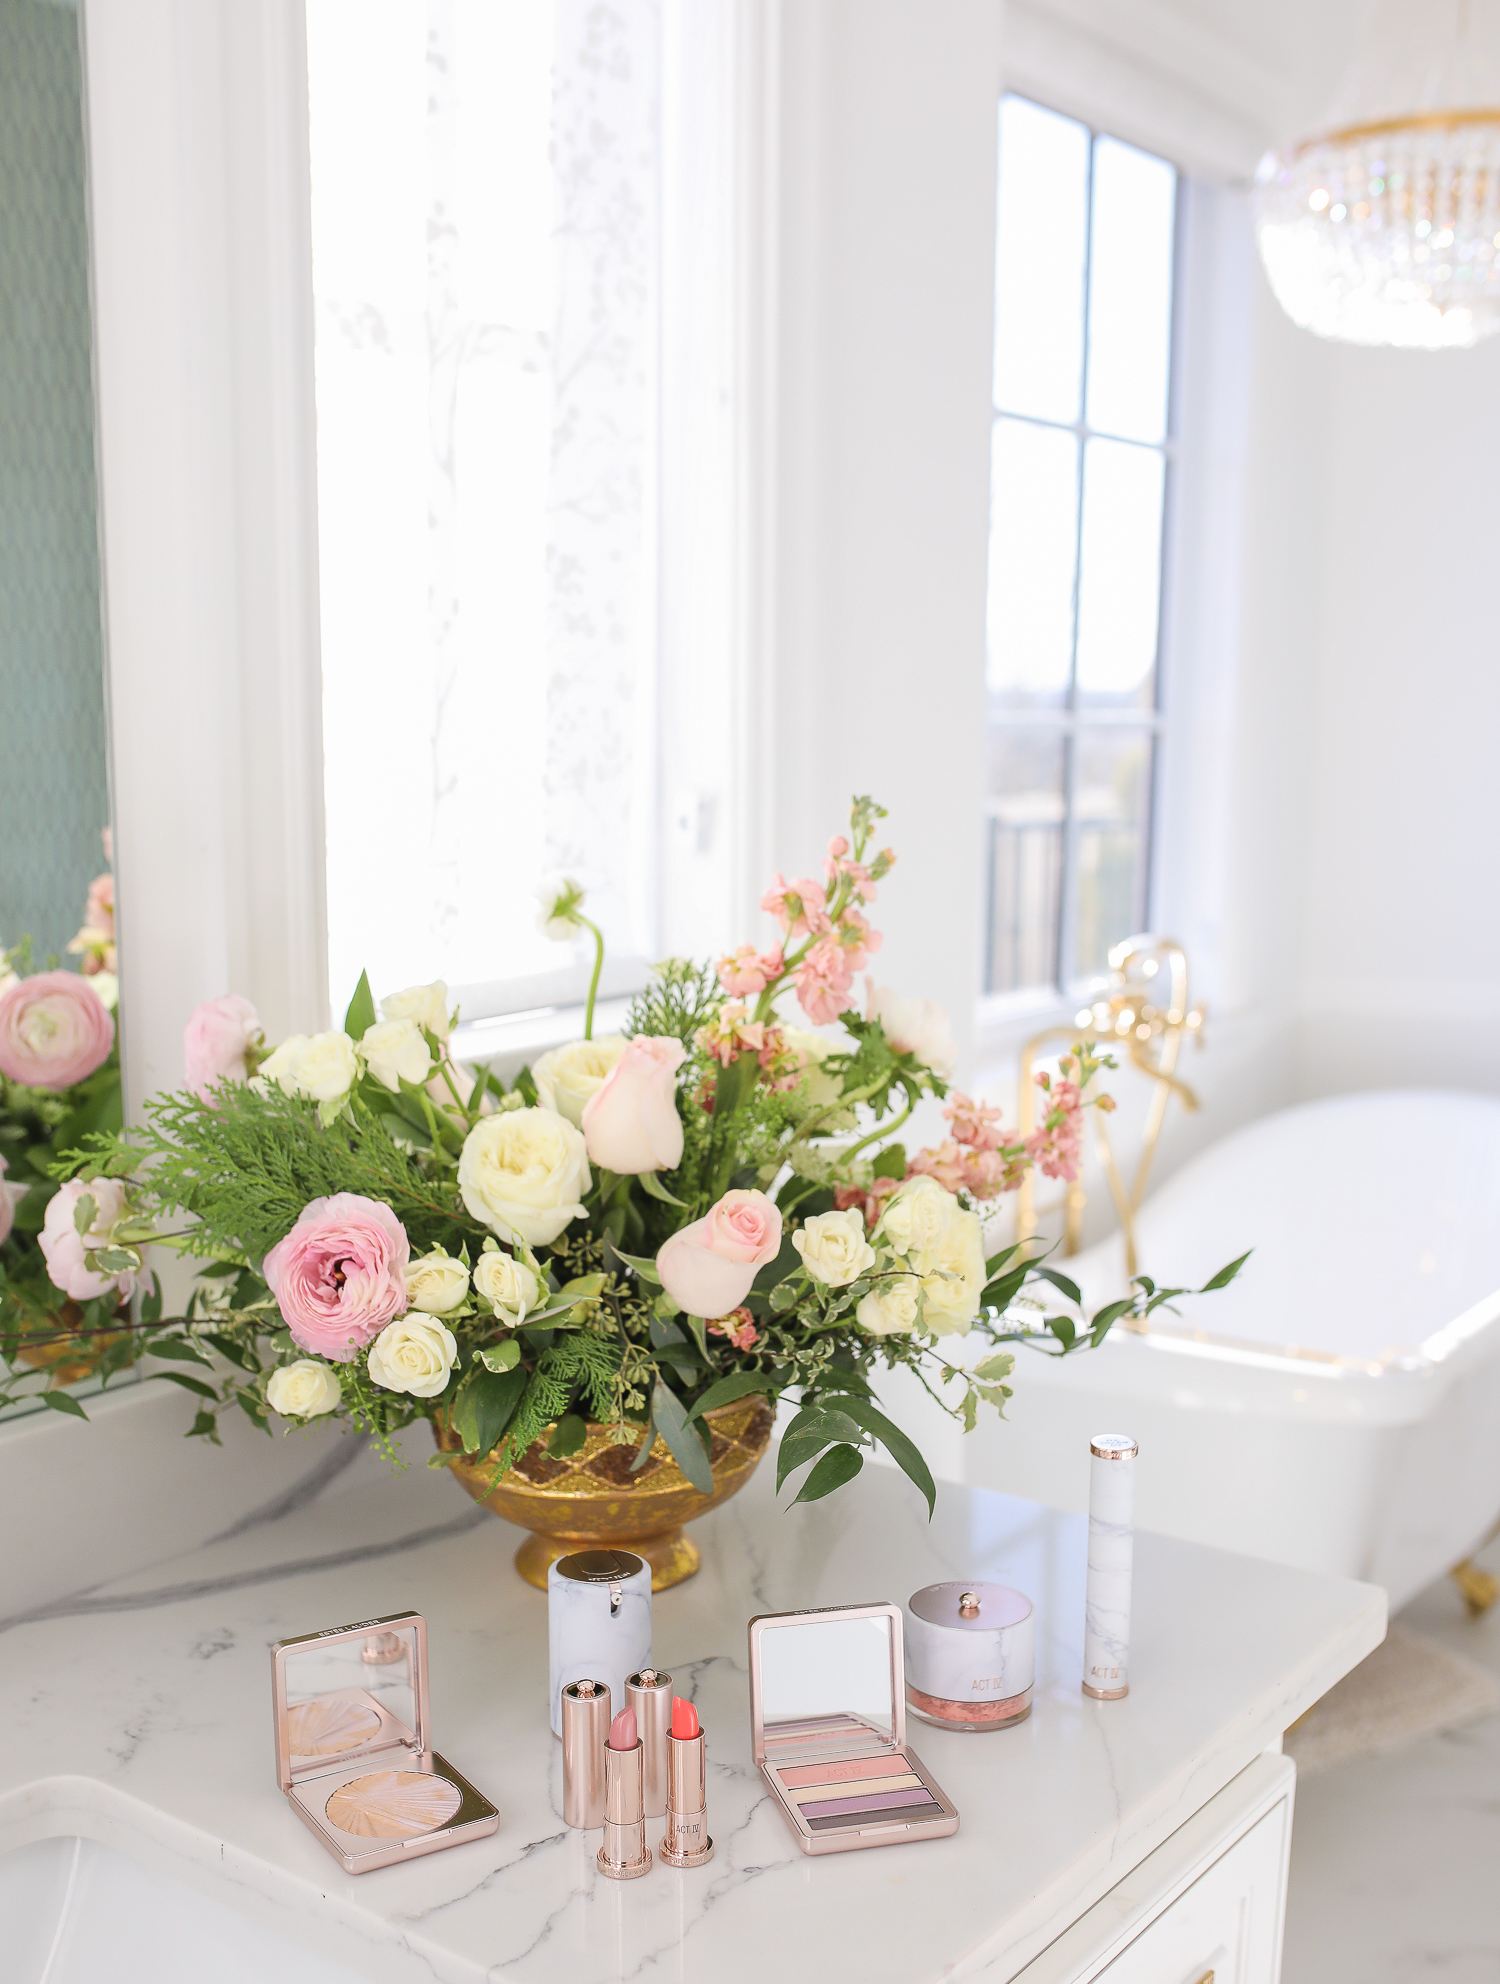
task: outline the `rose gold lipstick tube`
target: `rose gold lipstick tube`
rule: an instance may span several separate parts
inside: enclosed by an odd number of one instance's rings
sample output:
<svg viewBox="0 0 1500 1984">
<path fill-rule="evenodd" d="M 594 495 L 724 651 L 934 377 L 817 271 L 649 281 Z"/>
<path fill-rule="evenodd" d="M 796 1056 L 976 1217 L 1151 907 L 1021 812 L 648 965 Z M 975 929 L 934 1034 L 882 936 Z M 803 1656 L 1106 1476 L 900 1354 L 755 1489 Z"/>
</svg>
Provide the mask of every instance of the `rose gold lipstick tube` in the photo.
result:
<svg viewBox="0 0 1500 1984">
<path fill-rule="evenodd" d="M 596 1859 L 600 1871 L 611 1879 L 622 1880 L 637 1878 L 649 1871 L 653 1858 L 646 1844 L 643 1804 L 643 1747 L 638 1740 L 633 1750 L 625 1751 L 604 1747 L 605 1791 L 604 1838 Z"/>
<path fill-rule="evenodd" d="M 668 1787 L 665 1834 L 659 1851 L 663 1862 L 677 1868 L 690 1868 L 704 1865 L 713 1855 L 713 1842 L 707 1831 L 706 1806 L 706 1738 L 702 1733 L 693 1739 L 668 1736 Z"/>
<path fill-rule="evenodd" d="M 598 1828 L 605 1820 L 605 1745 L 611 1722 L 611 1692 L 607 1683 L 581 1679 L 562 1688 L 560 1697 L 564 1779 L 563 1814 L 566 1825 L 582 1829 Z"/>
<path fill-rule="evenodd" d="M 644 1750 L 644 1812 L 648 1819 L 663 1816 L 667 1802 L 668 1754 L 667 1749 L 671 1719 L 672 1689 L 670 1674 L 649 1668 L 627 1677 L 625 1685 L 625 1704 L 636 1711 L 638 1733 Z"/>
</svg>

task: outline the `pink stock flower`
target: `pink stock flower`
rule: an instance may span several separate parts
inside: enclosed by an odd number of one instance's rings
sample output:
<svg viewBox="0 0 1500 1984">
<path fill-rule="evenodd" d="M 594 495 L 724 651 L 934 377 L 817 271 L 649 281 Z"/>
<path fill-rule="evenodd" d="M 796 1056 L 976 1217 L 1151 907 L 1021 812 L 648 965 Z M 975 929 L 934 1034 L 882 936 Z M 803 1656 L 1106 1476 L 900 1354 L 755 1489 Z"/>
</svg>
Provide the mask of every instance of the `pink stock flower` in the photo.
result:
<svg viewBox="0 0 1500 1984">
<path fill-rule="evenodd" d="M 847 956 L 836 938 L 825 938 L 810 950 L 795 975 L 798 1000 L 805 1014 L 814 1025 L 828 1024 L 855 1003 L 850 993 L 852 970 Z"/>
<path fill-rule="evenodd" d="M 875 1178 L 869 1191 L 857 1186 L 841 1185 L 834 1187 L 835 1210 L 859 1209 L 863 1212 L 868 1230 L 873 1231 L 881 1217 L 885 1201 L 895 1192 L 903 1181 L 890 1177 Z"/>
<path fill-rule="evenodd" d="M 1049 1106 L 1045 1121 L 1026 1141 L 1025 1149 L 1028 1159 L 1050 1178 L 1071 1182 L 1079 1176 L 1082 1158 L 1082 1095 L 1079 1085 L 1065 1078 L 1053 1083 L 1044 1071 L 1036 1076 L 1037 1085 L 1047 1097 Z"/>
<path fill-rule="evenodd" d="M 584 1106 L 581 1125 L 590 1162 L 621 1175 L 676 1169 L 682 1160 L 684 1137 L 676 1102 L 676 1074 L 686 1057 L 686 1049 L 676 1037 L 636 1035 L 627 1042 L 623 1054 L 597 1091 Z"/>
<path fill-rule="evenodd" d="M 743 1303 L 758 1270 L 776 1257 L 781 1243 L 782 1220 L 779 1210 L 761 1191 L 730 1190 L 702 1218 L 679 1230 L 666 1241 L 656 1256 L 656 1269 L 666 1292 L 688 1315 L 723 1318 Z"/>
<path fill-rule="evenodd" d="M 742 1053 L 752 1052 L 759 1056 L 763 1051 L 767 1029 L 765 1023 L 747 1020 L 744 1002 L 734 1000 L 719 1007 L 710 1022 L 696 1032 L 695 1041 L 699 1047 L 726 1067 Z"/>
<path fill-rule="evenodd" d="M 0 995 L 0 1072 L 18 1084 L 60 1092 L 85 1079 L 106 1062 L 115 1042 L 115 1021 L 85 977 L 73 972 L 58 970 L 18 980 Z"/>
<path fill-rule="evenodd" d="M 309 1202 L 291 1231 L 266 1256 L 261 1270 L 295 1341 L 303 1348 L 335 1362 L 347 1363 L 408 1305 L 405 1271 L 409 1258 L 408 1236 L 390 1207 L 359 1194 L 342 1193 Z"/>
<path fill-rule="evenodd" d="M 187 1087 L 204 1102 L 213 1105 L 213 1085 L 225 1081 L 243 1082 L 247 1077 L 246 1050 L 261 1032 L 256 1007 L 241 995 L 231 993 L 202 1003 L 194 1009 L 184 1031 L 184 1077 Z"/>
<path fill-rule="evenodd" d="M 735 996 L 758 994 L 782 974 L 785 959 L 780 947 L 760 954 L 752 944 L 744 944 L 732 953 L 720 957 L 716 967 L 720 983 L 726 993 Z"/>
<path fill-rule="evenodd" d="M 722 1318 L 707 1323 L 707 1335 L 726 1337 L 735 1349 L 745 1353 L 751 1350 L 758 1339 L 759 1333 L 749 1310 L 740 1306 Z"/>
<path fill-rule="evenodd" d="M 84 922 L 86 926 L 102 933 L 111 943 L 115 937 L 115 884 L 113 874 L 107 872 L 95 878 L 87 892 Z"/>
<path fill-rule="evenodd" d="M 872 929 L 866 917 L 851 905 L 845 909 L 839 920 L 838 939 L 851 972 L 857 972 L 864 969 L 873 953 L 879 950 L 883 942 L 883 933 Z"/>
<path fill-rule="evenodd" d="M 943 1112 L 952 1126 L 954 1140 L 961 1144 L 973 1146 L 981 1150 L 996 1150 L 1003 1144 L 1004 1136 L 999 1126 L 1002 1114 L 1000 1107 L 980 1103 L 960 1093 L 955 1093 Z"/>
<path fill-rule="evenodd" d="M 778 870 L 772 884 L 761 899 L 761 908 L 779 921 L 788 937 L 804 931 L 811 935 L 824 934 L 832 927 L 826 909 L 826 895 L 822 886 L 810 878 L 799 878 L 789 883 Z"/>
<path fill-rule="evenodd" d="M 122 1297 L 130 1297 L 138 1282 L 149 1287 L 150 1273 L 112 1275 L 87 1269 L 85 1252 L 109 1245 L 110 1230 L 128 1209 L 126 1189 L 119 1180 L 101 1178 L 85 1182 L 77 1178 L 62 1185 L 48 1203 L 39 1242 L 52 1283 L 80 1303 L 103 1296 L 114 1290 Z M 78 1233 L 75 1216 L 78 1203 L 86 1196 L 93 1200 L 96 1211 L 85 1235 Z"/>
</svg>

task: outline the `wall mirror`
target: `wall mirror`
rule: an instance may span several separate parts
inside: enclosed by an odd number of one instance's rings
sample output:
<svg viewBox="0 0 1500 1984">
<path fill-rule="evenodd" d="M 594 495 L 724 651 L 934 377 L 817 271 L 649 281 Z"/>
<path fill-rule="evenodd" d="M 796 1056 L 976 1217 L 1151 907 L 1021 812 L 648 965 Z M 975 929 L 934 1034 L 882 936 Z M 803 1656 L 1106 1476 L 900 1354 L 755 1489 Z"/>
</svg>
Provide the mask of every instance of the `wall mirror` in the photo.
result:
<svg viewBox="0 0 1500 1984">
<path fill-rule="evenodd" d="M 82 64 L 78 13 L 66 0 L 0 0 L 0 1352 L 0 1418 L 43 1409 L 45 1389 L 70 1392 L 122 1369 L 130 1358 L 113 1287 L 84 1267 L 85 1235 L 72 1228 L 66 1294 L 49 1278 L 42 1243 L 59 1221 L 48 1166 L 87 1131 L 120 1123 L 118 1000 L 108 722 L 103 659 Z"/>
</svg>

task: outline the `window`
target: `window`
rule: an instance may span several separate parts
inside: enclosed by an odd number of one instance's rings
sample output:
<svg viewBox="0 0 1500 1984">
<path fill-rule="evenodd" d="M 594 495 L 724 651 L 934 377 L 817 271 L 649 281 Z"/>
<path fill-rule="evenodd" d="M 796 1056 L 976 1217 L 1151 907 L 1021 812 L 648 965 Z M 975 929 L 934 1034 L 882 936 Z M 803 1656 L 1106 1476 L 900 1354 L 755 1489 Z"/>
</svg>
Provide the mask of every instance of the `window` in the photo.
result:
<svg viewBox="0 0 1500 1984">
<path fill-rule="evenodd" d="M 1163 534 L 1171 467 L 1170 402 L 1177 174 L 1168 163 L 1014 95 L 1000 107 L 991 521 L 988 607 L 984 993 L 1060 993 L 1106 966 L 1108 947 L 1146 922 L 1153 796 L 1162 722 L 1158 697 Z"/>
<path fill-rule="evenodd" d="M 655 0 L 432 0 L 307 0 L 309 64 L 330 989 L 338 1013 L 364 966 L 377 992 L 442 975 L 472 1019 L 581 997 L 586 974 L 537 931 L 534 886 L 549 873 L 577 875 L 611 946 L 605 992 L 630 989 L 656 950 L 656 477 L 659 8 Z"/>
</svg>

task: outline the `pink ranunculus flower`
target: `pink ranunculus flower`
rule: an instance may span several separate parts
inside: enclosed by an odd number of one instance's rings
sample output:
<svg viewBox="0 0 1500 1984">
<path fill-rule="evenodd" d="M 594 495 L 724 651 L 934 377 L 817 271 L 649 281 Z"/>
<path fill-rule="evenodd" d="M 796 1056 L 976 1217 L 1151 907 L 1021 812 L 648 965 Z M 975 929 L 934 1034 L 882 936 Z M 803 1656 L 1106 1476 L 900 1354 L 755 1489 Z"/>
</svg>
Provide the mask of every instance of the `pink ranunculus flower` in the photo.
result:
<svg viewBox="0 0 1500 1984">
<path fill-rule="evenodd" d="M 48 1203 L 39 1241 L 52 1284 L 80 1303 L 102 1296 L 114 1288 L 121 1297 L 130 1297 L 138 1283 L 149 1284 L 150 1274 L 135 1275 L 129 1272 L 114 1276 L 88 1270 L 83 1259 L 87 1250 L 108 1245 L 109 1230 L 127 1209 L 127 1191 L 119 1180 L 100 1178 L 85 1182 L 76 1178 L 63 1184 Z M 85 1195 L 93 1199 L 97 1211 L 85 1236 L 78 1233 L 74 1216 L 79 1202 Z"/>
<path fill-rule="evenodd" d="M 186 1085 L 205 1102 L 213 1103 L 212 1085 L 227 1080 L 242 1082 L 247 1078 L 246 1049 L 261 1031 L 256 1007 L 241 995 L 230 993 L 197 1005 L 184 1030 L 184 1073 Z"/>
<path fill-rule="evenodd" d="M 808 1018 L 815 1026 L 829 1024 L 854 1003 L 850 993 L 852 974 L 848 959 L 836 937 L 829 937 L 812 947 L 797 972 L 795 978 L 798 1000 Z"/>
<path fill-rule="evenodd" d="M 262 1272 L 295 1341 L 304 1349 L 335 1362 L 348 1362 L 408 1305 L 405 1275 L 410 1246 L 404 1229 L 389 1206 L 359 1194 L 343 1193 L 309 1202 L 291 1231 L 266 1255 Z"/>
<path fill-rule="evenodd" d="M 12 1082 L 60 1092 L 87 1078 L 107 1060 L 115 1041 L 115 1021 L 87 979 L 74 972 L 58 970 L 20 979 L 0 995 L 0 1069 Z"/>
<path fill-rule="evenodd" d="M 656 1256 L 656 1267 L 664 1289 L 687 1314 L 708 1318 L 722 1318 L 742 1305 L 760 1268 L 776 1258 L 781 1242 L 781 1212 L 763 1193 L 753 1190 L 729 1190 L 705 1216 L 670 1236 Z"/>
<path fill-rule="evenodd" d="M 623 1054 L 583 1109 L 581 1125 L 590 1163 L 622 1175 L 676 1169 L 683 1157 L 683 1125 L 676 1106 L 676 1074 L 687 1056 L 683 1043 L 675 1037 L 636 1035 L 627 1042 Z"/>
</svg>

